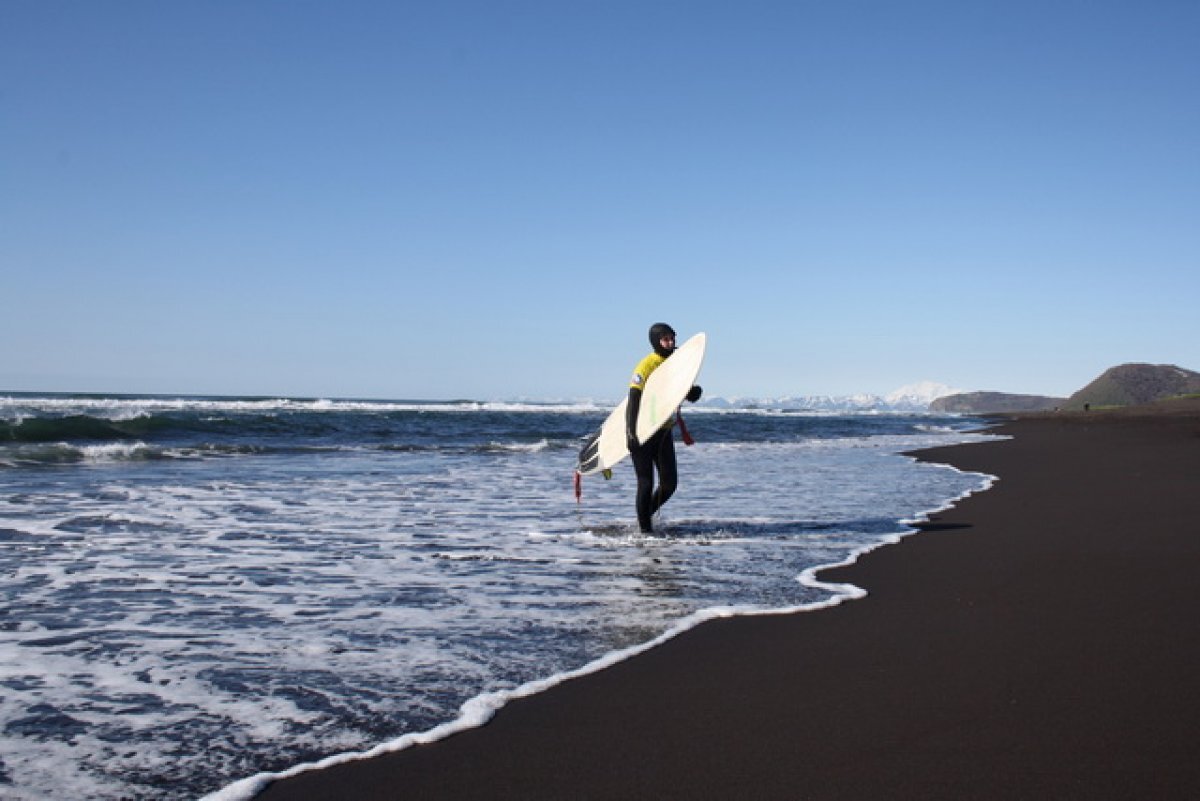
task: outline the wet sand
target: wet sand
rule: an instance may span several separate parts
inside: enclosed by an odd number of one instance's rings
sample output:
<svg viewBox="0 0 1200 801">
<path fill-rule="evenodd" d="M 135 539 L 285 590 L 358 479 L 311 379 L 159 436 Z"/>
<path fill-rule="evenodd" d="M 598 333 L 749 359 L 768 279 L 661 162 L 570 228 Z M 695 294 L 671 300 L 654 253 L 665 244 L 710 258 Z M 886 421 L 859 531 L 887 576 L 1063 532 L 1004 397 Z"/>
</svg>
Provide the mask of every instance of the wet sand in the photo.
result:
<svg viewBox="0 0 1200 801">
<path fill-rule="evenodd" d="M 936 516 L 900 544 L 876 550 L 852 566 L 823 571 L 821 579 L 867 588 L 868 597 L 819 612 L 711 621 L 631 660 L 508 705 L 487 725 L 430 745 L 301 775 L 269 786 L 259 799 L 1063 799 L 1200 799 L 1200 571 L 1200 400 L 1140 411 L 1033 415 L 1005 421 L 996 431 L 1013 439 L 923 452 L 920 458 L 999 476 L 997 485 Z"/>
</svg>

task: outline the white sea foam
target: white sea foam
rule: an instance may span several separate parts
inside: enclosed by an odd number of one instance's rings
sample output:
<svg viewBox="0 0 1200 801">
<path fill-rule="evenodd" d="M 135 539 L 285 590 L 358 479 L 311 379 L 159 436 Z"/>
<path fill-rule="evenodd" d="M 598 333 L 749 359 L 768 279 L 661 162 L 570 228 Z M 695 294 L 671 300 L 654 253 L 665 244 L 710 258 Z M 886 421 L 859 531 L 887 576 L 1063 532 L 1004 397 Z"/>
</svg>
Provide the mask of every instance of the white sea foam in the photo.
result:
<svg viewBox="0 0 1200 801">
<path fill-rule="evenodd" d="M 546 439 L 542 439 L 538 441 L 530 443 L 512 442 L 492 442 L 486 447 L 490 450 L 501 451 L 517 451 L 531 453 L 535 453 L 546 450 L 551 447 L 550 441 Z"/>
<path fill-rule="evenodd" d="M 912 527 L 928 521 L 930 516 L 947 510 L 971 495 L 989 489 L 998 479 L 994 476 L 964 473 L 947 464 L 935 467 L 980 479 L 978 485 L 941 504 L 898 522 L 905 528 L 878 537 L 872 542 L 853 550 L 842 560 L 806 568 L 795 578 L 799 584 L 829 594 L 820 601 L 770 608 L 747 606 L 718 606 L 697 610 L 649 641 L 607 653 L 579 668 L 531 681 L 512 689 L 489 692 L 473 697 L 463 704 L 456 719 L 423 732 L 409 733 L 364 751 L 355 751 L 332 755 L 316 762 L 299 764 L 281 772 L 265 772 L 240 780 L 204 797 L 203 801 L 249 801 L 273 782 L 292 777 L 311 770 L 319 770 L 400 751 L 418 745 L 433 743 L 461 732 L 484 725 L 509 702 L 544 692 L 565 682 L 600 671 L 652 649 L 708 621 L 741 616 L 774 616 L 816 611 L 866 597 L 869 592 L 853 584 L 822 581 L 818 576 L 822 571 L 853 565 L 863 556 L 881 547 L 897 543 L 919 530 Z M 641 545 L 658 538 L 641 536 Z M 632 544 L 632 534 L 625 544 Z"/>
<path fill-rule="evenodd" d="M 487 412 L 592 414 L 610 411 L 618 405 L 619 399 L 525 400 L 449 401 L 258 398 L 253 399 L 151 396 L 106 397 L 0 395 L 0 419 L 15 424 L 34 414 L 89 415 L 120 421 L 173 412 L 197 412 L 215 415 L 302 413 Z M 853 397 L 831 406 L 808 408 L 793 399 L 786 398 L 775 400 L 753 399 L 711 399 L 685 408 L 688 415 L 735 414 L 820 418 L 854 416 L 909 416 L 925 413 L 919 406 L 906 405 L 901 408 L 855 404 Z"/>
<path fill-rule="evenodd" d="M 136 442 L 123 442 L 78 446 L 78 450 L 85 461 L 98 462 L 119 461 L 145 457 L 151 453 L 151 449 L 146 443 L 138 441 Z M 74 447 L 65 443 L 61 443 L 60 447 L 68 449 Z"/>
<path fill-rule="evenodd" d="M 632 470 L 620 470 L 609 482 L 589 481 L 584 503 L 576 506 L 569 485 L 574 452 L 540 441 L 497 449 L 387 451 L 361 446 L 225 460 L 112 460 L 108 467 L 32 470 L 5 477 L 8 493 L 0 507 L 0 585 L 14 627 L 0 629 L 0 758 L 16 792 L 102 798 L 160 798 L 215 789 L 214 777 L 256 776 L 217 792 L 216 798 L 241 797 L 273 775 L 262 768 L 304 761 L 305 755 L 401 747 L 479 723 L 506 702 L 627 657 L 711 616 L 808 608 L 853 595 L 852 590 L 808 580 L 805 571 L 894 537 L 898 520 L 979 484 L 979 479 L 899 457 L 894 451 L 965 438 L 934 433 L 910 437 L 720 444 L 678 449 L 682 486 L 654 536 L 641 535 L 631 523 Z M 39 740 L 38 715 L 70 736 Z M 52 771 L 38 755 L 48 753 L 65 769 Z M 481 442 L 518 442 L 488 435 Z"/>
<path fill-rule="evenodd" d="M 10 423 L 17 423 L 37 413 L 51 413 L 65 416 L 86 414 L 116 421 L 125 421 L 162 413 L 183 412 L 254 414 L 364 412 L 368 413 L 423 412 L 427 413 L 472 411 L 526 413 L 593 413 L 612 408 L 616 403 L 589 400 L 553 403 L 533 401 L 398 401 L 272 398 L 252 399 L 175 397 L 128 397 L 14 396 L 0 396 L 0 418 Z"/>
</svg>

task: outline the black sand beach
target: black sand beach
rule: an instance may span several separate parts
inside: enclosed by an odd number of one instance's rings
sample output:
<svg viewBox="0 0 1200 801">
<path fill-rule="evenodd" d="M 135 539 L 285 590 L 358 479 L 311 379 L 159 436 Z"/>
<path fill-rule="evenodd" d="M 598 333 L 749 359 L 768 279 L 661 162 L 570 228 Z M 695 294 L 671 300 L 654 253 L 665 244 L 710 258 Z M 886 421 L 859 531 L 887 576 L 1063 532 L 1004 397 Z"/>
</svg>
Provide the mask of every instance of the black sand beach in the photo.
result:
<svg viewBox="0 0 1200 801">
<path fill-rule="evenodd" d="M 1011 440 L 924 452 L 921 458 L 1000 476 L 996 486 L 931 519 L 920 533 L 820 577 L 866 587 L 869 597 L 813 613 L 725 620 L 705 624 L 641 656 L 505 707 L 488 725 L 428 746 L 301 775 L 269 786 L 260 799 L 1084 799 L 1200 799 L 1200 675 L 1200 403 L 1193 401 L 1139 411 L 1033 416 L 1007 421 L 997 430 Z"/>
</svg>

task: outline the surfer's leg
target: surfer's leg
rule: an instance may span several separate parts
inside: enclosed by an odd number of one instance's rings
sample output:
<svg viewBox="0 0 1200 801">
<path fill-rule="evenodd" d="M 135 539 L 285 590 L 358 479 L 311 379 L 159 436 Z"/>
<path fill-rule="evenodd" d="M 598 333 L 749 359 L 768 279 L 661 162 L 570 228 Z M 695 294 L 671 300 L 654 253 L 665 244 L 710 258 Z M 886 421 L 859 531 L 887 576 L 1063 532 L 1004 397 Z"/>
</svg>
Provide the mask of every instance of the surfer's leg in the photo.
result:
<svg viewBox="0 0 1200 801">
<path fill-rule="evenodd" d="M 647 444 L 632 450 L 631 455 L 637 479 L 636 509 L 640 530 L 644 533 L 652 532 L 653 495 L 655 459 L 653 450 Z"/>
<path fill-rule="evenodd" d="M 658 472 L 659 487 L 654 493 L 651 513 L 657 512 L 673 494 L 677 487 L 677 468 L 672 431 L 668 429 L 657 434 L 662 437 L 655 450 L 655 462 Z"/>
</svg>

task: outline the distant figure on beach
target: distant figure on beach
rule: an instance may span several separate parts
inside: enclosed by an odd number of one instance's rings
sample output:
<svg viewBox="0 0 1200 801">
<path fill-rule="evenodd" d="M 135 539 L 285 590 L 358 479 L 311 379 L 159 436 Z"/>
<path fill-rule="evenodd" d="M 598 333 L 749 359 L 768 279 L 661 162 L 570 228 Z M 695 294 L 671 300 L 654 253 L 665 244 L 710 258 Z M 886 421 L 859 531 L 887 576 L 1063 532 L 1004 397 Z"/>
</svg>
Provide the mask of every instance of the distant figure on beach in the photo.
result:
<svg viewBox="0 0 1200 801">
<path fill-rule="evenodd" d="M 637 477 L 636 512 L 641 533 L 653 533 L 652 517 L 673 494 L 677 486 L 677 470 L 673 435 L 674 417 L 670 419 L 644 443 L 639 444 L 636 433 L 642 390 L 651 374 L 674 352 L 676 345 L 676 332 L 667 323 L 656 323 L 649 329 L 649 339 L 653 350 L 636 365 L 630 384 L 626 414 L 626 439 Z M 702 388 L 694 384 L 685 399 L 694 403 L 701 398 Z M 658 488 L 654 487 L 655 470 L 658 474 Z"/>
</svg>

